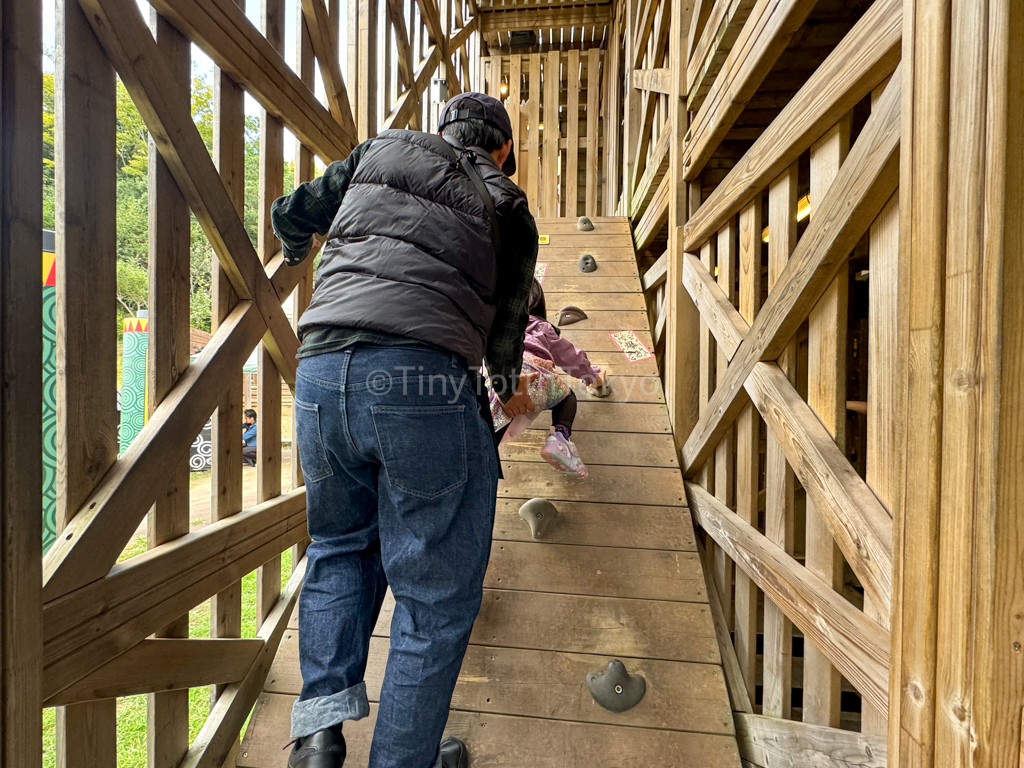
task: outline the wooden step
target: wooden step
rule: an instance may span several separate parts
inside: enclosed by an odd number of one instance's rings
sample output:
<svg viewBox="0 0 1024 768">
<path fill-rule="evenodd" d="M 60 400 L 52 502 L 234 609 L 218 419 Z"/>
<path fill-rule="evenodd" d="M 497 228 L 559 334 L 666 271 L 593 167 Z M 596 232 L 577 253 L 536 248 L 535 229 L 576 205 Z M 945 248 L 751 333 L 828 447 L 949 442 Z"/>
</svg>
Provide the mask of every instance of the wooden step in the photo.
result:
<svg viewBox="0 0 1024 768">
<path fill-rule="evenodd" d="M 671 431 L 668 420 L 666 405 L 659 403 L 624 403 L 597 398 L 579 402 L 577 415 L 572 432 L 620 432 L 670 435 Z M 546 411 L 536 415 L 531 426 L 547 428 L 550 424 L 550 412 Z"/>
<path fill-rule="evenodd" d="M 586 479 L 567 476 L 530 463 L 522 462 L 511 462 L 503 468 L 505 478 L 499 482 L 498 498 L 546 498 L 553 501 L 593 501 L 628 504 L 641 500 L 655 505 L 684 506 L 685 500 L 681 475 L 678 470 L 669 468 L 625 467 L 598 465 L 590 468 L 590 476 Z"/>
<path fill-rule="evenodd" d="M 625 466 L 678 467 L 674 438 L 669 434 L 615 433 L 611 432 L 578 430 L 573 432 L 572 437 L 584 462 L 589 466 L 604 464 Z M 530 429 L 500 446 L 500 455 L 504 461 L 544 462 L 539 452 L 548 435 L 547 426 L 540 425 L 534 429 Z"/>
</svg>

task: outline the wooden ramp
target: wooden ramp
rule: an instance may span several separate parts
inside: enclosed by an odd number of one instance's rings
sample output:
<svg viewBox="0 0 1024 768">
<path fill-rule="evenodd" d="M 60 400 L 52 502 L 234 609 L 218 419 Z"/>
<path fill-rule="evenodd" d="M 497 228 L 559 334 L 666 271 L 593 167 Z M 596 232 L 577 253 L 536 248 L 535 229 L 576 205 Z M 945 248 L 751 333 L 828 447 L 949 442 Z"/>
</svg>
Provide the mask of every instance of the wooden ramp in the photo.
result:
<svg viewBox="0 0 1024 768">
<path fill-rule="evenodd" d="M 550 419 L 545 415 L 518 442 L 502 447 L 505 479 L 500 485 L 492 554 L 482 608 L 453 699 L 447 732 L 462 737 L 471 749 L 471 768 L 738 768 L 740 762 L 707 594 L 654 358 L 629 363 L 609 334 L 630 329 L 649 350 L 652 342 L 628 227 L 624 219 L 598 219 L 594 232 L 578 233 L 574 220 L 548 219 L 537 222 L 551 242 L 540 247 L 538 271 L 543 271 L 549 313 L 568 303 L 584 308 L 590 318 L 566 328 L 563 333 L 615 376 L 613 396 L 599 401 L 583 393 L 573 436 L 591 472 L 588 480 L 563 478 L 539 458 L 538 451 Z M 244 738 L 236 765 L 254 768 L 279 768 L 285 764 L 290 709 L 299 689 L 297 614 L 287 631 Z M 647 679 L 647 695 L 636 708 L 618 715 L 594 703 L 584 682 L 588 672 L 602 670 L 613 657 Z M 379 696 L 393 605 L 389 599 L 375 632 L 366 675 L 371 702 Z M 541 541 L 535 541 L 517 512 L 523 501 L 538 495 L 552 500 L 561 512 Z M 366 766 L 375 710 L 371 705 L 371 717 L 345 726 L 350 755 L 347 766 Z M 584 251 L 597 257 L 598 271 L 579 273 L 575 262 Z"/>
</svg>

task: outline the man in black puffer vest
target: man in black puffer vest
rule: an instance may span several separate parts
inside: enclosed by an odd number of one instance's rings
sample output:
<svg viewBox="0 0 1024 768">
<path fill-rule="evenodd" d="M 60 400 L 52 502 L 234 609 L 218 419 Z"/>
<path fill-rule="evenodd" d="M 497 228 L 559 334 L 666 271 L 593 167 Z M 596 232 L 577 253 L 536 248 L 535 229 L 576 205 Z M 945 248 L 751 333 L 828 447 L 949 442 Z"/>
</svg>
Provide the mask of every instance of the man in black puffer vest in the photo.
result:
<svg viewBox="0 0 1024 768">
<path fill-rule="evenodd" d="M 539 237 L 524 194 L 507 176 L 516 169 L 511 125 L 501 102 L 472 92 L 453 98 L 442 111 L 440 135 L 391 129 L 359 145 L 346 160 L 329 165 L 323 176 L 273 203 L 272 221 L 289 263 L 298 264 L 326 241 L 311 304 L 299 321 L 301 343 L 294 401 L 299 456 L 306 485 L 310 543 L 305 583 L 299 603 L 301 694 L 293 708 L 290 768 L 341 768 L 347 753 L 341 724 L 370 714 L 364 678 L 372 632 L 389 586 L 395 598 L 389 652 L 369 760 L 369 768 L 466 768 L 467 747 L 456 738 L 441 742 L 451 696 L 479 607 L 491 540 L 499 467 L 488 403 L 477 372 L 483 361 L 510 416 L 534 409 L 519 374 Z"/>
</svg>

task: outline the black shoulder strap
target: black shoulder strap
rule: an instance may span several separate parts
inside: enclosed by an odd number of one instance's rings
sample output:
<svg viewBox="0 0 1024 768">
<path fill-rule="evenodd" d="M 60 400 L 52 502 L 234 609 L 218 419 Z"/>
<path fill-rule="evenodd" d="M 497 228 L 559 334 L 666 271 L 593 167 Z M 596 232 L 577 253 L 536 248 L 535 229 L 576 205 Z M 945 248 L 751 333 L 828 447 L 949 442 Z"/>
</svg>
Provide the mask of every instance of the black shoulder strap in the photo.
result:
<svg viewBox="0 0 1024 768">
<path fill-rule="evenodd" d="M 493 200 L 475 164 L 475 153 L 465 148 L 458 139 L 447 135 L 443 137 L 448 147 L 453 150 L 450 157 L 458 162 L 473 184 L 486 209 L 492 233 L 492 241 L 496 257 L 501 254 L 501 242 L 499 224 L 497 215 Z"/>
</svg>

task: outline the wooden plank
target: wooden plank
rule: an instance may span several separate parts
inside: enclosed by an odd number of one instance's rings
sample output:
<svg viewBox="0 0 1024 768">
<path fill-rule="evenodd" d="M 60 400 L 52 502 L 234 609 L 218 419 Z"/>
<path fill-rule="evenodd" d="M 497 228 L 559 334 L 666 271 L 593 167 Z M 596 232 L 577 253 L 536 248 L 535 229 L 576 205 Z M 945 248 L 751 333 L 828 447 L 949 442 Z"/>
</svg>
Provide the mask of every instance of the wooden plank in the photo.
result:
<svg viewBox="0 0 1024 768">
<path fill-rule="evenodd" d="M 723 65 L 722 69 L 693 120 L 689 133 L 690 139 L 685 147 L 684 176 L 687 181 L 694 181 L 705 167 L 713 152 L 725 137 L 786 47 L 794 34 L 814 8 L 816 0 L 758 0 Z"/>
<path fill-rule="evenodd" d="M 873 112 L 846 162 L 818 209 L 818 220 L 811 222 L 792 255 L 782 283 L 768 300 L 752 326 L 748 342 L 742 345 L 733 359 L 726 382 L 716 391 L 714 400 L 686 440 L 683 450 L 684 472 L 694 474 L 707 458 L 725 426 L 735 418 L 746 402 L 739 395 L 743 382 L 757 361 L 777 358 L 854 246 L 870 225 L 895 189 L 898 172 L 899 106 L 900 77 L 894 77 L 887 88 L 882 104 Z"/>
<path fill-rule="evenodd" d="M 671 93 L 671 87 L 672 73 L 670 68 L 666 67 L 661 68 L 641 69 L 634 69 L 632 75 L 632 87 L 642 90 L 648 90 L 667 95 Z"/>
<path fill-rule="evenodd" d="M 707 594 L 699 561 L 695 553 L 658 550 L 636 550 L 619 547 L 595 547 L 546 543 L 524 543 L 509 541 L 494 544 L 484 584 L 494 589 L 510 589 L 539 592 L 706 603 Z"/>
<path fill-rule="evenodd" d="M 560 123 L 559 97 L 561 92 L 560 55 L 558 51 L 550 51 L 544 60 L 543 77 L 543 133 L 540 137 L 542 141 L 542 157 L 541 188 L 542 196 L 541 215 L 549 217 L 558 216 L 558 186 Z"/>
<path fill-rule="evenodd" d="M 580 330 L 599 330 L 616 331 L 631 329 L 639 331 L 648 329 L 648 316 L 646 311 L 634 310 L 615 310 L 611 311 L 595 310 L 584 303 L 582 307 L 588 314 L 588 318 L 565 327 L 573 327 Z M 588 294 L 597 298 L 598 294 Z"/>
<path fill-rule="evenodd" d="M 665 175 L 669 158 L 669 143 L 671 132 L 666 125 L 662 125 L 660 134 L 651 154 L 650 160 L 646 164 L 643 174 L 637 183 L 633 194 L 630 215 L 634 219 L 642 215 L 658 190 L 654 185 L 657 181 L 659 186 Z"/>
<path fill-rule="evenodd" d="M 402 128 L 409 125 L 420 105 L 422 95 L 429 84 L 430 79 L 441 57 L 440 50 L 435 44 L 428 48 L 424 58 L 417 67 L 414 79 L 414 86 L 402 94 L 394 108 L 381 125 L 381 130 L 388 130 L 394 128 Z"/>
<path fill-rule="evenodd" d="M 663 254 L 657 261 L 646 270 L 642 278 L 642 286 L 645 293 L 661 285 L 665 280 L 667 274 L 668 264 L 667 254 Z"/>
<path fill-rule="evenodd" d="M 668 221 L 668 217 L 671 181 L 671 175 L 665 175 L 658 187 L 647 209 L 637 225 L 634 237 L 634 246 L 637 252 L 641 253 L 649 247 L 658 233 Z"/>
<path fill-rule="evenodd" d="M 726 57 L 731 50 L 754 6 L 756 0 L 729 0 L 715 4 L 689 59 L 687 70 L 687 108 L 692 112 L 698 111 L 719 72 Z"/>
<path fill-rule="evenodd" d="M 488 11 L 480 14 L 480 30 L 482 34 L 498 32 L 503 33 L 528 30 L 534 31 L 584 26 L 602 26 L 609 23 L 611 3 L 604 3 L 545 9 L 533 8 Z"/>
<path fill-rule="evenodd" d="M 683 505 L 685 501 L 678 473 L 671 469 L 657 468 L 618 467 L 603 465 L 594 467 L 586 484 L 576 482 L 555 472 L 540 474 L 530 464 L 512 463 L 505 467 L 505 479 L 499 482 L 498 498 L 522 498 L 543 497 L 551 500 L 584 501 L 596 501 L 618 503 L 632 503 L 641 498 L 646 502 L 657 505 Z"/>
<path fill-rule="evenodd" d="M 244 677 L 265 642 L 258 639 L 146 639 L 45 702 L 45 706 L 66 705 L 145 693 L 155 690 L 170 691 L 220 683 L 236 682 Z M 107 706 L 103 701 L 97 706 Z"/>
<path fill-rule="evenodd" d="M 577 271 L 566 275 L 554 274 L 545 277 L 544 284 L 545 290 L 555 292 L 602 293 L 629 292 L 635 292 L 639 294 L 642 290 L 639 278 L 634 271 L 631 275 L 625 276 L 600 275 L 600 264 L 597 272 L 588 274 Z"/>
<path fill-rule="evenodd" d="M 529 58 L 528 93 L 528 119 L 527 150 L 526 185 L 525 190 L 531 211 L 536 216 L 540 215 L 541 208 L 539 176 L 540 172 L 539 152 L 540 144 L 540 133 L 539 129 L 540 121 L 541 83 L 541 54 L 531 54 Z"/>
<path fill-rule="evenodd" d="M 790 718 L 792 680 L 792 626 L 779 606 L 766 599 L 764 607 L 764 679 L 762 712 L 768 716 Z M 777 438 L 769 429 L 766 445 L 765 476 L 765 537 L 790 555 L 794 550 L 794 526 L 795 478 Z M 768 195 L 769 205 L 768 282 L 769 300 L 797 242 L 798 167 L 793 165 L 771 184 Z M 783 348 L 777 364 L 792 383 L 796 376 L 796 347 L 793 343 Z"/>
<path fill-rule="evenodd" d="M 587 117 L 586 150 L 586 184 L 585 215 L 592 216 L 598 212 L 597 200 L 599 175 L 599 161 L 598 142 L 600 118 L 599 106 L 600 92 L 600 50 L 592 49 L 587 52 L 587 104 L 586 113 Z"/>
<path fill-rule="evenodd" d="M 305 537 L 305 490 L 300 488 L 278 499 L 208 526 L 119 566 L 108 578 L 96 581 L 44 606 L 46 636 L 43 645 L 46 660 L 44 690 L 46 697 L 52 696 L 147 637 L 177 615 L 223 589 L 271 557 Z"/>
<path fill-rule="evenodd" d="M 596 704 L 584 686 L 587 673 L 606 665 L 608 660 L 600 656 L 470 645 L 466 654 L 452 701 L 452 710 L 528 716 L 575 722 L 588 722 L 709 733 L 733 734 L 734 728 L 724 691 L 721 671 L 713 665 L 639 659 L 630 661 L 630 671 L 658 684 L 650 686 L 641 705 L 625 713 L 611 713 Z M 268 680 L 266 692 L 297 695 L 301 687 L 301 676 L 298 663 L 298 638 L 295 632 L 287 632 Z M 366 676 L 368 699 L 378 702 L 389 645 L 386 638 L 372 638 L 370 645 Z M 550 687 L 543 697 L 537 695 L 537 679 L 545 679 Z"/>
<path fill-rule="evenodd" d="M 263 641 L 263 647 L 257 655 L 244 679 L 228 686 L 211 709 L 209 716 L 181 764 L 181 768 L 220 768 L 224 763 L 260 694 L 299 594 L 305 571 L 306 559 L 296 566 L 284 591 L 261 625 L 256 637 Z"/>
<path fill-rule="evenodd" d="M 37 766 L 40 762 L 40 736 L 42 729 L 40 682 L 41 657 L 40 574 L 42 531 L 41 466 L 42 356 L 40 262 L 35 260 L 42 251 L 42 197 L 40 116 L 42 112 L 41 42 L 41 15 L 39 6 L 14 0 L 0 0 L 0 217 L 0 381 L 0 434 L 3 472 L 0 481 L 0 761 L 6 766 Z"/>
<path fill-rule="evenodd" d="M 570 768 L 644 768 L 670 760 L 697 761 L 707 768 L 730 768 L 739 764 L 735 739 L 731 736 L 601 724 L 575 723 L 549 719 L 454 711 L 449 716 L 446 732 L 464 740 L 473 754 L 474 766 L 478 768 L 498 768 L 509 763 Z M 280 762 L 279 735 L 288 720 L 292 698 L 281 694 L 265 694 L 260 700 L 253 720 L 252 735 L 248 734 L 238 766 L 267 768 Z M 349 742 L 349 759 L 359 765 L 367 760 L 376 714 L 375 703 L 369 718 L 346 725 L 346 738 Z"/>
<path fill-rule="evenodd" d="M 882 0 L 871 5 L 857 24 L 806 83 L 688 222 L 685 229 L 686 250 L 694 252 L 720 227 L 724 220 L 738 212 L 754 194 L 762 190 L 803 153 L 828 129 L 870 92 L 899 62 L 902 26 L 901 0 Z"/>
<path fill-rule="evenodd" d="M 736 727 L 740 752 L 743 758 L 758 766 L 805 766 L 809 768 L 886 768 L 887 747 L 884 739 L 867 734 L 749 714 L 736 714 Z"/>
<path fill-rule="evenodd" d="M 556 232 L 549 233 L 539 226 L 539 234 L 550 234 L 550 240 L 547 245 L 558 247 L 571 246 L 588 248 L 632 248 L 634 243 L 629 234 L 623 233 L 604 234 L 600 232 L 565 234 Z"/>
<path fill-rule="evenodd" d="M 566 127 L 567 145 L 565 157 L 565 174 L 562 182 L 565 198 L 565 207 L 561 215 L 571 218 L 578 216 L 578 201 L 579 121 L 580 67 L 579 50 L 570 49 L 565 77 L 567 94 L 566 115 Z"/>
<path fill-rule="evenodd" d="M 600 261 L 596 255 L 597 268 L 596 273 L 592 273 L 591 277 L 606 277 L 631 278 L 637 276 L 637 268 L 635 260 L 612 261 L 606 262 Z M 578 265 L 578 260 L 563 259 L 555 261 L 538 261 L 548 266 L 544 269 L 545 279 L 549 276 L 555 276 L 583 278 Z M 646 307 L 645 301 L 634 286 L 627 289 L 637 293 L 623 293 L 606 297 L 602 297 L 602 301 L 617 302 L 607 306 L 603 302 L 601 309 L 617 309 L 634 308 L 641 306 Z M 555 288 L 544 291 L 548 296 L 558 292 Z M 575 252 L 580 255 L 586 251 L 582 248 Z M 628 302 L 628 306 L 624 306 L 622 302 Z M 633 285 L 624 281 L 624 285 Z"/>
<path fill-rule="evenodd" d="M 561 502 L 557 505 L 561 516 L 546 530 L 543 541 L 547 543 L 583 545 L 598 547 L 621 546 L 637 549 L 662 549 L 694 552 L 695 548 L 692 526 L 687 524 L 686 512 L 677 507 L 661 507 L 635 504 L 625 505 L 594 502 Z M 497 541 L 534 541 L 528 525 L 520 518 L 518 512 L 524 500 L 516 499 L 498 499 L 493 538 Z"/>
<path fill-rule="evenodd" d="M 697 484 L 687 482 L 686 488 L 691 510 L 700 526 L 717 542 L 722 545 L 738 566 L 742 567 L 773 602 L 783 608 L 791 621 L 830 658 L 832 662 L 863 696 L 883 708 L 887 699 L 888 637 L 885 631 L 794 560 L 781 548 L 759 533 Z"/>
<path fill-rule="evenodd" d="M 58 58 L 55 85 L 54 168 L 56 221 L 56 308 L 57 368 L 56 399 L 57 531 L 62 529 L 116 459 L 118 414 L 112 394 L 116 388 L 116 343 L 110 331 L 116 282 L 114 259 L 96 259 L 96 253 L 113 254 L 116 246 L 116 219 L 114 146 L 108 141 L 115 114 L 115 92 L 112 68 L 76 1 L 57 4 L 57 38 L 62 55 Z M 58 709 L 56 713 L 57 758 L 64 767 L 116 765 L 116 714 L 113 700 Z"/>
<path fill-rule="evenodd" d="M 605 656 L 717 663 L 718 649 L 707 604 L 666 601 L 565 595 L 485 589 L 481 611 L 474 626 L 471 642 L 483 645 L 597 654 Z"/>
<path fill-rule="evenodd" d="M 344 158 L 356 144 L 356 137 L 347 133 L 322 105 L 260 33 L 233 0 L 155 0 L 151 5 L 204 51 L 216 64 L 228 73 L 274 115 L 283 119 L 290 130 L 303 142 L 311 146 L 320 157 L 328 161 Z M 126 11 L 130 6 L 120 5 L 109 14 L 116 18 L 117 10 Z"/>
<path fill-rule="evenodd" d="M 521 123 L 521 98 L 522 66 L 523 60 L 522 56 L 509 56 L 509 69 L 508 96 L 505 104 L 512 130 L 513 147 L 517 153 L 517 159 L 522 148 L 520 131 Z M 520 185 L 519 165 L 517 161 L 517 170 L 511 178 L 514 184 Z"/>
<path fill-rule="evenodd" d="M 238 437 L 238 426 L 243 419 L 241 377 L 237 370 L 227 380 L 228 384 L 214 414 L 212 430 L 213 449 L 211 475 L 211 521 L 223 520 L 241 511 L 243 507 L 241 446 Z M 245 137 L 244 93 L 227 72 L 218 68 L 214 74 L 214 158 L 218 171 L 238 215 L 243 216 L 245 192 Z M 210 613 L 210 634 L 212 638 L 241 637 L 241 582 L 236 582 L 212 597 Z M 211 266 L 212 303 L 211 324 L 215 332 L 239 302 L 227 276 L 215 259 Z M 214 689 L 214 695 L 219 695 L 220 689 Z"/>
<path fill-rule="evenodd" d="M 573 437 L 581 456 L 588 466 L 602 464 L 626 466 L 678 467 L 672 435 L 657 435 L 634 433 L 610 433 L 591 431 L 575 431 Z M 544 429 L 530 429 L 511 441 L 502 443 L 500 452 L 502 459 L 509 461 L 542 462 L 540 450 L 547 436 Z"/>
<path fill-rule="evenodd" d="M 337 20 L 329 18 L 327 9 L 322 0 L 301 0 L 301 5 L 313 49 L 318 62 L 326 95 L 332 116 L 341 124 L 344 131 L 352 136 L 356 135 L 356 126 L 348 93 L 338 57 Z M 280 47 L 271 41 L 273 47 L 279 54 L 283 53 Z"/>
<path fill-rule="evenodd" d="M 705 577 L 711 576 L 708 582 L 709 605 L 716 633 L 724 676 L 732 710 L 738 712 L 753 712 L 752 703 L 741 673 L 731 638 L 729 626 L 723 609 L 720 595 L 712 575 L 713 564 L 709 562 L 708 552 L 703 542 L 698 542 L 698 552 L 704 564 Z"/>
<path fill-rule="evenodd" d="M 807 402 L 840 447 L 845 447 L 846 407 L 846 333 L 848 321 L 848 271 L 840 267 L 839 273 L 810 312 L 808 319 Z M 837 728 L 840 724 L 840 676 L 818 649 L 811 645 L 804 648 L 803 722 Z M 844 580 L 842 556 L 812 499 L 807 500 L 805 524 L 805 566 L 841 593 Z M 811 199 L 823 199 L 849 151 L 851 120 L 846 117 L 811 147 L 810 171 Z"/>
<path fill-rule="evenodd" d="M 718 288 L 714 279 L 705 265 L 692 254 L 684 254 L 683 263 L 683 284 L 704 318 L 715 331 L 715 338 L 722 351 L 726 361 L 732 357 L 742 342 L 747 329 L 743 327 L 744 323 L 722 289 Z"/>
<path fill-rule="evenodd" d="M 608 246 L 599 242 L 580 242 L 576 243 L 561 235 L 541 232 L 549 235 L 551 239 L 557 238 L 563 244 L 559 245 L 544 244 L 540 245 L 538 251 L 538 262 L 549 262 L 568 261 L 575 265 L 582 253 L 591 253 L 600 266 L 605 262 L 625 262 L 635 269 L 636 258 L 630 237 L 623 245 Z"/>
<path fill-rule="evenodd" d="M 358 82 L 358 94 L 355 112 L 358 140 L 363 141 L 376 135 L 377 131 L 377 71 L 378 3 L 373 0 L 358 0 L 357 57 L 356 78 Z"/>
<path fill-rule="evenodd" d="M 574 432 L 579 431 L 652 434 L 656 435 L 670 434 L 665 405 L 654 403 L 610 403 L 602 400 L 579 402 L 577 422 L 574 427 Z M 539 414 L 534 424 L 539 425 L 545 414 Z"/>
<path fill-rule="evenodd" d="M 760 420 L 756 410 L 751 404 L 741 412 L 736 424 L 736 512 L 742 521 L 757 528 L 759 514 L 760 440 Z M 761 301 L 761 196 L 757 196 L 739 215 L 739 313 L 749 324 L 756 317 Z M 757 586 L 742 569 L 735 569 L 735 594 L 734 645 L 742 677 L 748 691 L 754 690 L 757 667 L 758 605 Z"/>
<path fill-rule="evenodd" d="M 738 235 L 736 224 L 730 221 L 718 234 L 716 253 L 718 283 L 731 308 L 735 302 Z M 726 431 L 715 452 L 715 481 L 714 492 L 717 498 L 729 507 L 735 506 L 734 482 L 735 458 L 733 451 L 734 429 Z M 733 610 L 732 595 L 734 568 L 720 547 L 714 548 L 714 577 L 726 626 L 730 628 Z M 728 357 L 722 348 L 716 344 L 716 385 L 723 381 L 727 371 Z"/>
<path fill-rule="evenodd" d="M 189 334 L 190 322 L 190 214 L 188 205 L 170 170 L 151 140 L 149 155 L 149 262 L 150 276 L 149 305 L 154 317 L 149 324 L 149 348 L 147 354 L 147 413 L 151 416 L 190 364 Z M 176 768 L 187 750 L 189 742 L 188 692 L 180 690 L 151 692 L 147 697 L 148 764 L 156 768 Z M 189 468 L 187 455 L 179 455 L 166 483 L 149 514 L 147 530 L 148 546 L 152 548 L 182 536 L 189 531 Z M 166 20 L 152 11 L 151 24 L 159 52 L 173 78 L 166 84 L 188 98 L 191 91 L 191 58 L 188 40 Z M 187 638 L 189 633 L 188 615 L 187 611 L 163 627 L 156 637 Z"/>
</svg>

